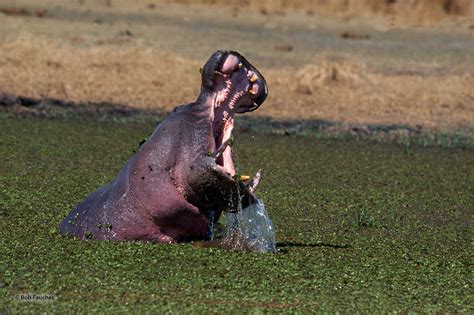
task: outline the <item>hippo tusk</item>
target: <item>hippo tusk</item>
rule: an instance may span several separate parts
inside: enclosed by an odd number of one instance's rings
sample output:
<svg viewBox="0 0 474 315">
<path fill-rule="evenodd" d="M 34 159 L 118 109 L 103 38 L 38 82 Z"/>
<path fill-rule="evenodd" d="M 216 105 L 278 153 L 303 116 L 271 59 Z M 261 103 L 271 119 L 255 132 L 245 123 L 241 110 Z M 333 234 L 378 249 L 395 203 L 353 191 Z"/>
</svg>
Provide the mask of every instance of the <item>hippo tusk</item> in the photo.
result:
<svg viewBox="0 0 474 315">
<path fill-rule="evenodd" d="M 215 152 L 213 155 L 213 158 L 216 159 L 223 153 L 228 146 L 232 144 L 232 138 L 229 138 L 227 141 L 223 142 Z"/>
<path fill-rule="evenodd" d="M 254 194 L 261 179 L 262 174 L 262 170 L 260 169 L 252 179 L 246 182 L 240 181 L 238 183 L 240 191 L 242 209 L 248 207 L 248 206 L 257 202 L 257 198 Z"/>
<path fill-rule="evenodd" d="M 259 169 L 256 174 L 246 185 L 251 193 L 254 193 L 256 190 L 260 182 L 262 175 L 262 169 Z"/>
</svg>

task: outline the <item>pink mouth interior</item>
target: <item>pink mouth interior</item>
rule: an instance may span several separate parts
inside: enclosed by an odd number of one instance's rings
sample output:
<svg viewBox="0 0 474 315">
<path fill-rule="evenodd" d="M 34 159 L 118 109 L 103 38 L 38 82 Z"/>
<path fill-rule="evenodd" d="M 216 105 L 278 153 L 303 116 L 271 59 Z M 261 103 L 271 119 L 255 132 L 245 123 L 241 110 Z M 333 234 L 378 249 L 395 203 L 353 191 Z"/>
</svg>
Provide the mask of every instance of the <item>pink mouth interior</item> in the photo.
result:
<svg viewBox="0 0 474 315">
<path fill-rule="evenodd" d="M 232 138 L 232 131 L 234 126 L 233 117 L 237 110 L 239 113 L 246 112 L 246 108 L 251 108 L 253 105 L 253 97 L 257 95 L 262 89 L 258 80 L 254 83 L 250 82 L 251 78 L 255 76 L 255 73 L 244 66 L 236 56 L 229 54 L 223 63 L 220 71 L 216 73 L 214 80 L 215 93 L 214 106 L 214 116 L 213 129 L 216 148 L 218 148 L 224 143 Z M 231 147 L 228 145 L 224 151 L 217 160 L 217 164 L 223 167 L 225 171 L 233 177 L 236 173 L 232 155 Z"/>
</svg>

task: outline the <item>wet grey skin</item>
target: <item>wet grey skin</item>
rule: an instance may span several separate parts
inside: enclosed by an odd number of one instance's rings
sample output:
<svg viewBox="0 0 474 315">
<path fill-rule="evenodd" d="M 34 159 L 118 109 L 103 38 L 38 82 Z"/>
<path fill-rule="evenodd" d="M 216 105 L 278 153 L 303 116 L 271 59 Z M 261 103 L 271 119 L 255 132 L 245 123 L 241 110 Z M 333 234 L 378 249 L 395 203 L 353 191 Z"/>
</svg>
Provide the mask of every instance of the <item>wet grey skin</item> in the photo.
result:
<svg viewBox="0 0 474 315">
<path fill-rule="evenodd" d="M 255 201 L 254 191 L 260 178 L 260 172 L 248 183 L 241 182 L 235 171 L 231 146 L 234 114 L 253 111 L 263 103 L 268 93 L 264 77 L 239 53 L 232 51 L 215 51 L 202 69 L 202 84 L 200 94 L 195 102 L 177 107 L 157 126 L 153 133 L 136 154 L 131 157 L 115 179 L 92 193 L 69 213 L 60 226 L 61 234 L 79 239 L 108 240 L 132 240 L 162 243 L 170 243 L 207 238 L 210 217 L 217 221 L 222 211 L 237 211 L 240 201 L 244 207 Z"/>
</svg>

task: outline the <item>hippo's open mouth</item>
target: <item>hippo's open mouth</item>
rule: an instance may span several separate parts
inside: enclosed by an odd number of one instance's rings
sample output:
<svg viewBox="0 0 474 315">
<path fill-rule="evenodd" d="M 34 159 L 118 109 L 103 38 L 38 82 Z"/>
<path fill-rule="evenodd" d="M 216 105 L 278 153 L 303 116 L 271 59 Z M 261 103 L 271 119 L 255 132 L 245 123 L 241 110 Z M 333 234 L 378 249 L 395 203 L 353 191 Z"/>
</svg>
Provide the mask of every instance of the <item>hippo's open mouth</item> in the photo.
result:
<svg viewBox="0 0 474 315">
<path fill-rule="evenodd" d="M 268 92 L 266 82 L 263 76 L 242 56 L 238 52 L 222 52 L 216 57 L 220 60 L 214 63 L 215 66 L 212 74 L 209 73 L 209 68 L 204 70 L 203 77 L 203 85 L 204 83 L 205 75 L 213 75 L 211 88 L 213 115 L 213 122 L 212 126 L 216 152 L 215 155 L 217 164 L 224 168 L 225 171 L 233 177 L 236 173 L 230 145 L 232 141 L 232 133 L 234 125 L 233 117 L 235 113 L 244 113 L 256 110 L 264 101 Z"/>
</svg>

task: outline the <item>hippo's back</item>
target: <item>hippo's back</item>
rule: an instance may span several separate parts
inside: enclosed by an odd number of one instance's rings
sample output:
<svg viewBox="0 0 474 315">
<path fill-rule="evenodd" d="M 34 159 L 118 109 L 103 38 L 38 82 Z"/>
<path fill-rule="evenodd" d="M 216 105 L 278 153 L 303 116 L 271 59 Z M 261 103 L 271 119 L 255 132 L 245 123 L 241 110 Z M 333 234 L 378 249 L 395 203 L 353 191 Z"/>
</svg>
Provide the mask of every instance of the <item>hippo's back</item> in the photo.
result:
<svg viewBox="0 0 474 315">
<path fill-rule="evenodd" d="M 191 111 L 188 106 L 182 106 L 158 125 L 153 133 L 136 154 L 130 158 L 117 177 L 109 183 L 93 192 L 72 210 L 60 225 L 60 230 L 63 235 L 69 235 L 79 239 L 110 240 L 151 240 L 155 241 L 168 240 L 162 234 L 166 227 L 161 226 L 178 212 L 192 208 L 179 190 L 174 170 L 186 164 L 186 160 L 195 157 L 192 152 L 182 151 L 183 147 L 191 147 L 186 143 L 195 141 L 192 145 L 205 145 L 205 140 L 201 141 L 196 141 L 195 137 L 201 137 L 188 130 L 197 130 L 188 126 L 202 122 L 189 119 Z M 141 187 L 136 192 L 133 187 Z M 204 132 L 201 138 L 205 139 L 206 135 Z"/>
</svg>

